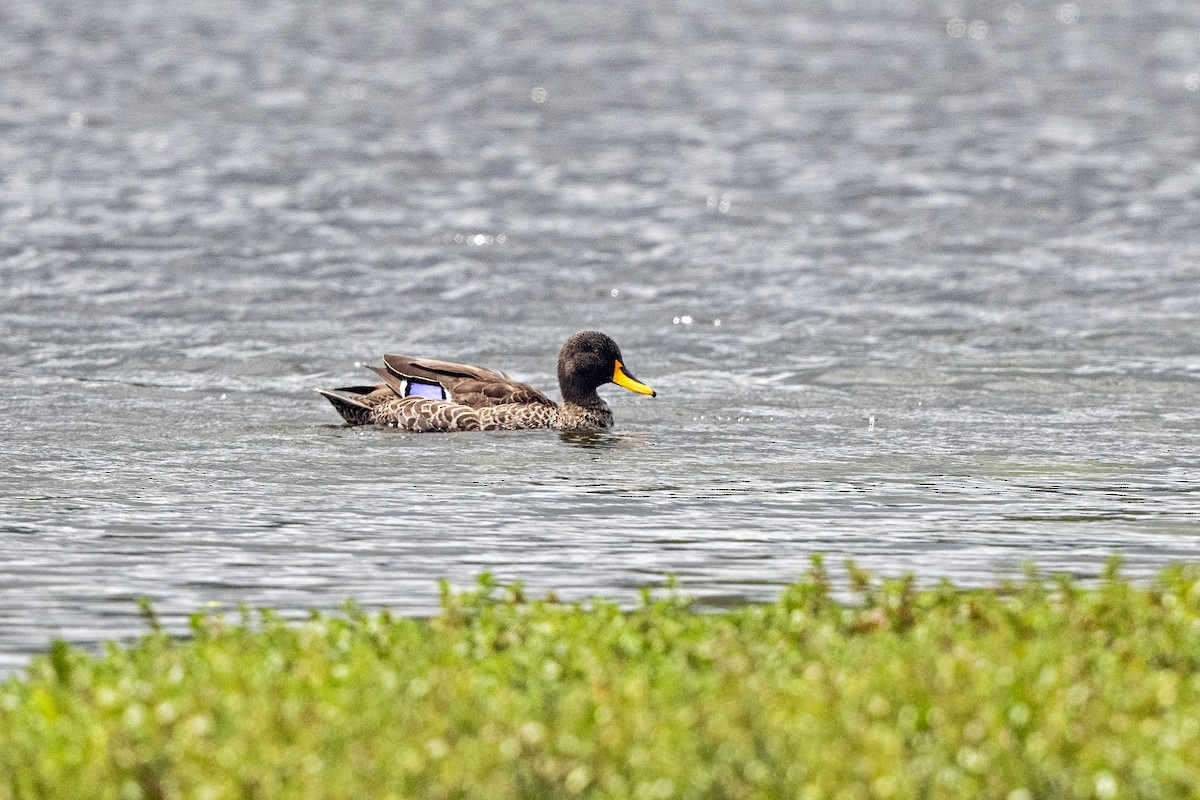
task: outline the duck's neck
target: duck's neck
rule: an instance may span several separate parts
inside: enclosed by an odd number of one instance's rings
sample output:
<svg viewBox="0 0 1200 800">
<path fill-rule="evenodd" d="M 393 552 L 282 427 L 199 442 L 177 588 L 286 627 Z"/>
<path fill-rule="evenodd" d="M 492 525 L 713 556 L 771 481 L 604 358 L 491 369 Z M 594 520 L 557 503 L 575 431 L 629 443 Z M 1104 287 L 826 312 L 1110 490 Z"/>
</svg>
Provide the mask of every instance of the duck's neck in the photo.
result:
<svg viewBox="0 0 1200 800">
<path fill-rule="evenodd" d="M 567 387 L 560 387 L 562 391 L 564 405 L 571 405 L 581 407 L 586 409 L 607 410 L 608 408 L 607 404 L 598 394 L 595 389 L 587 391 L 573 391 Z"/>
<path fill-rule="evenodd" d="M 593 390 L 589 393 L 564 396 L 564 400 L 559 410 L 557 427 L 561 430 L 602 431 L 610 429 L 613 424 L 613 415 L 606 402 Z"/>
</svg>

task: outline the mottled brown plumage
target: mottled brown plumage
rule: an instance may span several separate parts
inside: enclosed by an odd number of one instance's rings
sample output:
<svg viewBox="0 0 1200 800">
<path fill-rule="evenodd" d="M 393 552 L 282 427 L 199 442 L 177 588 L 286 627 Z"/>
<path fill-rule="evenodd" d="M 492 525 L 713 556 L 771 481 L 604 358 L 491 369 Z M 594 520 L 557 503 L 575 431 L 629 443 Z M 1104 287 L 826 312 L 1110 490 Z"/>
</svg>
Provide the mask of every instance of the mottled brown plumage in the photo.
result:
<svg viewBox="0 0 1200 800">
<path fill-rule="evenodd" d="M 564 403 L 557 404 L 535 387 L 513 380 L 498 372 L 477 366 L 388 354 L 382 367 L 368 367 L 384 380 L 384 384 L 316 390 L 330 401 L 346 421 L 353 425 L 371 424 L 413 432 L 443 432 L 545 428 L 569 431 L 598 431 L 612 428 L 613 414 L 595 390 L 604 383 L 616 383 L 635 392 L 655 396 L 654 390 L 631 377 L 623 367 L 620 350 L 612 339 L 602 333 L 587 331 L 570 336 L 559 354 L 558 377 Z M 441 387 L 445 400 L 415 395 L 414 388 Z"/>
</svg>

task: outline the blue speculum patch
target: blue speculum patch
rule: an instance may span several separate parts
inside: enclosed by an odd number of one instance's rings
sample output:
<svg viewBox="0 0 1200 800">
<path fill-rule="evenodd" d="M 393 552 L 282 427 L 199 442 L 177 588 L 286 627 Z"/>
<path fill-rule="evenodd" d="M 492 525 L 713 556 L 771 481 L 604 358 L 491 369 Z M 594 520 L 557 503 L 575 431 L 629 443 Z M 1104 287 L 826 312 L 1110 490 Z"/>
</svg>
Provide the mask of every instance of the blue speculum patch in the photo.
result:
<svg viewBox="0 0 1200 800">
<path fill-rule="evenodd" d="M 410 379 L 407 384 L 405 396 L 417 396 L 432 399 L 436 399 L 441 400 L 446 398 L 445 392 L 442 386 L 438 384 L 427 383 Z"/>
</svg>

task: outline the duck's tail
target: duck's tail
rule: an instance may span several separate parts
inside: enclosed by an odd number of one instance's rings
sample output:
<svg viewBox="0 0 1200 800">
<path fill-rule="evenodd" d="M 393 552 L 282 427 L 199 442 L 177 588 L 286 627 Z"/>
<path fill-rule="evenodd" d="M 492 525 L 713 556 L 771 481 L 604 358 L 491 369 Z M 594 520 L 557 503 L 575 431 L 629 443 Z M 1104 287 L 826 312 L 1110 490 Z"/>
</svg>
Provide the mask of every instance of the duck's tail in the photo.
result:
<svg viewBox="0 0 1200 800">
<path fill-rule="evenodd" d="M 349 387 L 344 389 L 330 390 L 314 387 L 315 391 L 328 399 L 345 421 L 352 425 L 364 425 L 373 423 L 371 416 L 372 407 L 355 397 L 343 395 L 337 392 L 347 392 L 358 395 L 364 394 L 376 388 L 374 387 Z M 360 390 L 366 388 L 365 392 Z"/>
</svg>

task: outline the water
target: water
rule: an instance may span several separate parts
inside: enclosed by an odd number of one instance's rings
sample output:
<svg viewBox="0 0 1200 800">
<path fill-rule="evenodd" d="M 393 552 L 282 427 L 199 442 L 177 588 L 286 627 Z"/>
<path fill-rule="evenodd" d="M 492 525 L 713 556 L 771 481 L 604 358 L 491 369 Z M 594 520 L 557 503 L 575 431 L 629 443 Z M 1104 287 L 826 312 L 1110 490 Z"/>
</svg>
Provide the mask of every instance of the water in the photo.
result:
<svg viewBox="0 0 1200 800">
<path fill-rule="evenodd" d="M 0 11 L 0 429 L 0 666 L 15 667 L 57 635 L 82 644 L 141 631 L 134 598 L 149 595 L 170 626 L 209 603 L 272 605 L 293 616 L 349 598 L 414 614 L 433 610 L 439 576 L 463 586 L 484 570 L 571 598 L 600 594 L 626 601 L 670 572 L 711 605 L 770 597 L 821 552 L 885 573 L 979 584 L 1019 571 L 1024 562 L 1089 578 L 1115 553 L 1137 577 L 1200 555 L 1199 433 L 1200 6 L 1185 0 L 1059 3 L 824 2 L 796 11 L 789 2 L 559 3 L 44 2 L 9 0 Z M 592 327 L 613 335 L 633 373 L 659 390 L 658 400 L 606 389 L 619 423 L 613 435 L 565 439 L 551 432 L 417 436 L 339 427 L 335 411 L 309 388 L 364 381 L 363 363 L 392 351 L 480 363 L 552 389 L 556 349 L 570 332 Z"/>
</svg>

